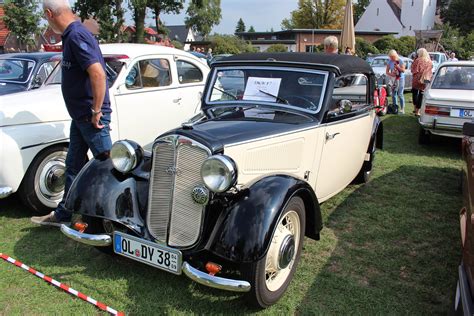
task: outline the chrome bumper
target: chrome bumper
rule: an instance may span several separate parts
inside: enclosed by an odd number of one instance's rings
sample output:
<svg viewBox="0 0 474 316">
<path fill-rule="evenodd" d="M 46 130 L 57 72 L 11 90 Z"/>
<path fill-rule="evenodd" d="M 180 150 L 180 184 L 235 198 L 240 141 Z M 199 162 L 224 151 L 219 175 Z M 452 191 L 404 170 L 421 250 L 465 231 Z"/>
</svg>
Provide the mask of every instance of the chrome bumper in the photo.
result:
<svg viewBox="0 0 474 316">
<path fill-rule="evenodd" d="M 62 224 L 60 228 L 61 232 L 70 238 L 76 241 L 89 245 L 103 247 L 112 245 L 112 240 L 111 236 L 107 235 L 98 235 L 82 233 L 71 228 L 63 224 Z"/>
<path fill-rule="evenodd" d="M 441 136 L 461 138 L 463 137 L 463 132 L 462 126 L 456 125 L 455 124 L 439 123 L 437 119 L 436 118 L 431 122 L 422 122 L 419 119 L 419 123 L 423 129 L 430 131 L 433 134 Z"/>
<path fill-rule="evenodd" d="M 10 187 L 0 187 L 0 199 L 2 199 L 7 197 L 13 193 L 13 189 Z"/>
<path fill-rule="evenodd" d="M 206 286 L 223 290 L 237 292 L 246 292 L 250 291 L 251 287 L 250 283 L 246 281 L 229 279 L 210 275 L 193 267 L 188 262 L 183 262 L 182 267 L 182 272 L 193 281 Z M 88 245 L 97 246 L 108 246 L 112 245 L 112 238 L 108 235 L 97 235 L 82 233 L 71 228 L 63 224 L 60 228 L 61 232 L 71 239 Z"/>
</svg>

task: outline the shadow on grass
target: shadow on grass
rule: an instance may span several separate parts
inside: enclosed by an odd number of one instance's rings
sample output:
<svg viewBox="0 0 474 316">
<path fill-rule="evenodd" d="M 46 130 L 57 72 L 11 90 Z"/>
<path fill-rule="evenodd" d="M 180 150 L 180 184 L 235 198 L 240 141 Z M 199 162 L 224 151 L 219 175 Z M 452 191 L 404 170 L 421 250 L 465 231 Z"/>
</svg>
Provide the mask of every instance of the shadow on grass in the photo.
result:
<svg viewBox="0 0 474 316">
<path fill-rule="evenodd" d="M 458 186 L 459 171 L 453 168 L 419 167 L 403 166 L 394 171 L 378 178 L 355 190 L 332 211 L 325 226 L 325 230 L 332 230 L 337 241 L 336 247 L 328 260 L 305 295 L 298 308 L 299 314 L 351 314 L 355 311 L 359 314 L 424 314 L 441 313 L 446 314 L 455 290 L 457 267 L 460 261 L 458 213 L 462 202 Z"/>
<path fill-rule="evenodd" d="M 432 143 L 428 145 L 422 145 L 418 144 L 418 138 L 419 124 L 417 118 L 412 115 L 388 115 L 383 118 L 384 130 L 384 150 L 391 153 L 398 154 L 410 154 L 444 158 L 457 159 L 460 157 L 461 149 L 461 140 L 457 138 L 453 138 L 434 136 L 432 138 Z M 399 127 L 403 125 L 403 129 Z"/>
<path fill-rule="evenodd" d="M 0 199 L 0 215 L 6 217 L 6 218 L 17 219 L 34 216 L 38 216 L 39 214 L 31 210 L 22 203 L 19 196 L 15 193 L 4 199 Z"/>
</svg>

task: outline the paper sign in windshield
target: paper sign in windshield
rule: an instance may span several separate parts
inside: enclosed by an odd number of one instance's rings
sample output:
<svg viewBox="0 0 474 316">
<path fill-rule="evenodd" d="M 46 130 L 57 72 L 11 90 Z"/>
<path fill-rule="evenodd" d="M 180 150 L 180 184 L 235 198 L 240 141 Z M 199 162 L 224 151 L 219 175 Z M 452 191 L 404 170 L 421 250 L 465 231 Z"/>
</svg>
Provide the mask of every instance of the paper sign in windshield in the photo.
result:
<svg viewBox="0 0 474 316">
<path fill-rule="evenodd" d="M 276 96 L 278 96 L 280 86 L 281 82 L 281 78 L 269 78 L 253 77 L 249 77 L 248 79 L 246 88 L 244 93 L 243 100 L 259 101 L 263 101 L 276 102 Z"/>
</svg>

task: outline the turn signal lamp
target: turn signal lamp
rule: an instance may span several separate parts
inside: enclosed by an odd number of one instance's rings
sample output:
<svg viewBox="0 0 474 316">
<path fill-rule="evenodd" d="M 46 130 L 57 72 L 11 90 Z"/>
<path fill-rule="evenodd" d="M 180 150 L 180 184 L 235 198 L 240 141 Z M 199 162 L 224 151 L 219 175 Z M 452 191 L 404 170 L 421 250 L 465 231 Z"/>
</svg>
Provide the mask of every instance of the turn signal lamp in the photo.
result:
<svg viewBox="0 0 474 316">
<path fill-rule="evenodd" d="M 428 103 L 425 107 L 425 113 L 431 115 L 449 116 L 450 114 L 450 109 L 448 108 L 431 105 L 428 105 Z"/>
<path fill-rule="evenodd" d="M 213 276 L 218 273 L 222 270 L 222 266 L 212 262 L 208 262 L 205 267 L 208 272 L 211 276 Z"/>
<path fill-rule="evenodd" d="M 83 232 L 87 229 L 88 225 L 87 223 L 81 222 L 75 222 L 73 226 L 75 230 L 79 231 L 81 233 L 85 233 Z"/>
</svg>

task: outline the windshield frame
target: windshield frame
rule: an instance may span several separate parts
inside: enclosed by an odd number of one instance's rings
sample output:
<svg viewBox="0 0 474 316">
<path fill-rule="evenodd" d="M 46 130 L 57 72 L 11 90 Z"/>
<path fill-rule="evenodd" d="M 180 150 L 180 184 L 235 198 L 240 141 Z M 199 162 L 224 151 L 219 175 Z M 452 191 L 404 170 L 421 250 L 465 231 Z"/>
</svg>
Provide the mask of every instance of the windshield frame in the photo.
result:
<svg viewBox="0 0 474 316">
<path fill-rule="evenodd" d="M 25 81 L 10 80 L 0 79 L 0 82 L 10 83 L 19 84 L 26 84 L 29 82 L 30 82 L 32 76 L 35 71 L 37 62 L 35 60 L 26 58 L 6 57 L 8 58 L 0 58 L 0 60 L 8 60 L 23 61 L 32 62 L 33 64 L 32 70 L 31 71 Z"/>
<path fill-rule="evenodd" d="M 313 69 L 288 67 L 282 66 L 274 67 L 276 66 L 242 66 L 237 65 L 233 66 L 224 66 L 214 67 L 212 71 L 205 97 L 205 109 L 213 108 L 220 105 L 261 105 L 270 106 L 276 108 L 284 108 L 308 113 L 314 115 L 320 112 L 325 100 L 329 76 L 329 71 Z M 322 90 L 317 109 L 313 111 L 292 105 L 266 101 L 238 100 L 211 101 L 211 97 L 217 78 L 217 72 L 228 70 L 233 71 L 246 70 L 244 69 L 259 70 L 266 70 L 287 71 L 323 75 L 324 79 L 322 86 Z"/>
</svg>

